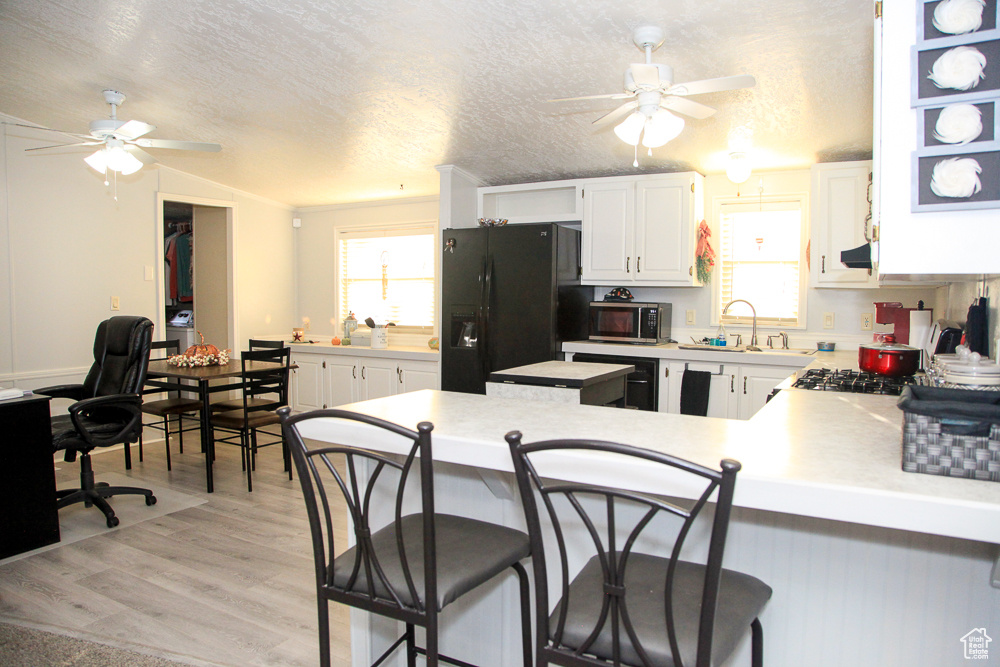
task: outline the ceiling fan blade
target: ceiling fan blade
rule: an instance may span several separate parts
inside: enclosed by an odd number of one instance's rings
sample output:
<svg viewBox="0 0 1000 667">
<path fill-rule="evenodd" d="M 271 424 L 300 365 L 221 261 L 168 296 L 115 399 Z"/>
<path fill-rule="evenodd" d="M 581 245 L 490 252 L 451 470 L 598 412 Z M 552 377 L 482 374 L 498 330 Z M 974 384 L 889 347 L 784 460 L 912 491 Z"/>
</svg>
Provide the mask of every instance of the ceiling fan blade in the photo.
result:
<svg viewBox="0 0 1000 667">
<path fill-rule="evenodd" d="M 582 100 L 601 99 L 626 99 L 634 96 L 634 93 L 618 93 L 616 94 L 609 94 L 585 96 L 578 97 L 560 98 L 547 100 L 547 102 L 561 102 Z"/>
<path fill-rule="evenodd" d="M 91 141 L 89 142 L 83 142 L 71 144 L 61 144 L 25 149 L 26 152 L 33 151 L 45 150 L 63 148 L 72 148 L 86 146 L 103 145 L 104 141 Z"/>
<path fill-rule="evenodd" d="M 657 67 L 651 64 L 637 63 L 632 63 L 630 67 L 634 83 L 639 87 L 646 89 L 655 89 L 659 87 L 660 83 L 659 71 Z"/>
<path fill-rule="evenodd" d="M 89 134 L 83 134 L 44 127 L 10 122 L 4 122 L 3 124 L 26 128 L 30 129 L 54 132 L 78 138 L 91 140 L 95 138 Z"/>
<path fill-rule="evenodd" d="M 148 166 L 157 162 L 154 156 L 135 145 L 129 145 L 124 148 L 130 153 L 140 160 L 143 164 Z"/>
<path fill-rule="evenodd" d="M 627 102 L 601 117 L 591 123 L 596 126 L 607 124 L 612 122 L 626 115 L 638 107 L 638 102 L 635 101 L 631 102 Z"/>
<path fill-rule="evenodd" d="M 132 140 L 144 135 L 156 129 L 156 127 L 141 121 L 134 120 L 130 120 L 114 131 L 114 135 L 119 138 L 126 140 Z"/>
<path fill-rule="evenodd" d="M 660 107 L 697 119 L 704 119 L 716 114 L 716 109 L 692 100 L 676 96 L 666 96 L 661 99 Z"/>
<path fill-rule="evenodd" d="M 221 145 L 213 143 L 211 143 L 159 139 L 137 139 L 131 143 L 144 148 L 158 148 L 217 152 L 221 150 Z"/>
<path fill-rule="evenodd" d="M 738 75 L 676 84 L 665 92 L 672 95 L 691 95 L 753 87 L 756 83 L 754 77 L 749 75 Z"/>
</svg>

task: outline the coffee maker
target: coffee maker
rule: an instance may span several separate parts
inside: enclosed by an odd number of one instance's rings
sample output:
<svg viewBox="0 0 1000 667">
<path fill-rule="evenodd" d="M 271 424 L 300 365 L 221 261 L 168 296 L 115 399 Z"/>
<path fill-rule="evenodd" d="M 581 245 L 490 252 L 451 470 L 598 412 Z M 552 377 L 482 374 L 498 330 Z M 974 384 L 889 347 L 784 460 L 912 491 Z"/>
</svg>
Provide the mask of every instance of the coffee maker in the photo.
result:
<svg viewBox="0 0 1000 667">
<path fill-rule="evenodd" d="M 919 347 L 924 347 L 928 338 L 932 321 L 933 309 L 925 309 L 923 301 L 918 301 L 917 308 L 905 308 L 900 302 L 874 302 L 875 310 L 875 322 L 879 324 L 891 325 L 893 329 L 892 333 L 897 343 Z M 879 342 L 885 333 L 876 333 L 873 338 Z"/>
</svg>

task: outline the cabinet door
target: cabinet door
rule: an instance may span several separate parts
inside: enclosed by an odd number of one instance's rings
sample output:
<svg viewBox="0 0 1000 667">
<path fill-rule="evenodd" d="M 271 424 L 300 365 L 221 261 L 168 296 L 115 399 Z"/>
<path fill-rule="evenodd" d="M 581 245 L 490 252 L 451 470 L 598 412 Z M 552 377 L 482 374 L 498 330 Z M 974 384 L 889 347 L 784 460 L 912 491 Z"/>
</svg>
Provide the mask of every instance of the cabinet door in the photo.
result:
<svg viewBox="0 0 1000 667">
<path fill-rule="evenodd" d="M 707 372 L 711 374 L 707 417 L 728 418 L 735 418 L 737 410 L 736 382 L 739 371 L 738 367 L 712 362 L 672 361 L 669 364 L 668 384 L 669 400 L 669 412 L 679 414 L 681 402 L 681 391 L 684 373 L 689 370 Z"/>
<path fill-rule="evenodd" d="M 425 389 L 439 389 L 439 382 L 438 365 L 434 362 L 400 360 L 397 364 L 397 378 L 396 393 L 398 394 Z"/>
<path fill-rule="evenodd" d="M 749 419 L 764 406 L 771 391 L 795 370 L 787 367 L 741 366 L 739 380 L 739 411 L 738 418 L 744 420 Z"/>
<path fill-rule="evenodd" d="M 319 409 L 324 405 L 323 368 L 324 356 L 310 354 L 300 354 L 292 356 L 292 363 L 299 367 L 292 371 L 290 379 L 291 385 L 291 405 L 294 411 L 305 411 Z"/>
<path fill-rule="evenodd" d="M 325 380 L 325 407 L 331 408 L 350 403 L 356 402 L 359 398 L 358 390 L 359 362 L 348 357 L 332 356 L 326 358 L 324 362 L 325 366 L 324 376 Z"/>
<path fill-rule="evenodd" d="M 865 243 L 865 225 L 869 210 L 869 179 L 872 172 L 870 162 L 846 162 L 842 163 L 822 163 L 811 167 L 811 266 L 814 285 L 832 287 L 841 286 L 854 288 L 878 286 L 877 276 L 864 269 L 848 269 L 840 262 L 841 251 L 855 248 Z"/>
<path fill-rule="evenodd" d="M 368 358 L 360 362 L 360 400 L 368 400 L 390 396 L 396 393 L 396 361 L 389 359 L 382 359 Z"/>
<path fill-rule="evenodd" d="M 669 284 L 688 285 L 697 284 L 693 269 L 694 257 L 692 239 L 695 223 L 692 219 L 691 203 L 693 179 L 688 176 L 660 178 L 636 182 L 635 255 L 634 279 L 641 282 L 652 282 L 660 285 Z"/>
<path fill-rule="evenodd" d="M 610 182 L 588 183 L 582 190 L 584 209 L 582 227 L 582 278 L 584 282 L 603 284 L 616 284 L 633 280 L 635 260 L 632 256 L 634 225 L 634 183 L 630 181 L 615 180 Z"/>
</svg>

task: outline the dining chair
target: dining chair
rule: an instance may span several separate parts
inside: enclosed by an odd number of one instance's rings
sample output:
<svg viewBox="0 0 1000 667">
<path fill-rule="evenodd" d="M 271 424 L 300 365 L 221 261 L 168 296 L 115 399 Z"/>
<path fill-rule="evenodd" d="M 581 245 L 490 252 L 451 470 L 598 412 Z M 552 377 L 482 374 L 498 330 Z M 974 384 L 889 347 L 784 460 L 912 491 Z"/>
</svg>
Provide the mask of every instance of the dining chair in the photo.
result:
<svg viewBox="0 0 1000 667">
<path fill-rule="evenodd" d="M 707 667 L 724 663 L 736 650 L 741 639 L 750 631 L 752 665 L 759 667 L 763 661 L 763 635 L 759 617 L 773 591 L 765 583 L 749 575 L 723 568 L 722 563 L 739 463 L 725 458 L 719 471 L 655 451 L 612 442 L 566 439 L 522 444 L 520 431 L 506 434 L 531 541 L 536 607 L 536 665 L 667 667 Z M 594 463 L 600 484 L 557 481 L 566 472 L 562 452 Z M 715 493 L 714 518 L 708 518 L 707 556 L 694 559 L 704 545 L 686 545 L 686 538 Z M 616 484 L 638 477 L 663 481 L 655 494 L 616 488 Z M 558 600 L 550 606 L 549 591 L 556 592 Z"/>
<path fill-rule="evenodd" d="M 468 667 L 469 663 L 439 653 L 439 616 L 447 605 L 512 568 L 518 577 L 521 603 L 521 635 L 524 666 L 532 663 L 529 580 L 521 561 L 529 556 L 528 536 L 522 531 L 474 519 L 435 512 L 434 473 L 430 422 L 421 422 L 415 431 L 371 416 L 337 409 L 320 410 L 293 415 L 289 408 L 282 408 L 279 413 L 298 473 L 311 529 L 318 607 L 320 666 L 329 667 L 331 656 L 328 605 L 332 601 L 402 622 L 405 629 L 373 665 L 380 664 L 405 643 L 408 665 L 414 666 L 417 654 L 424 656 L 428 666 L 435 667 L 441 662 Z M 401 454 L 395 457 L 364 449 L 365 442 L 331 445 L 304 440 L 300 429 L 308 420 L 343 420 L 373 427 L 372 438 L 399 440 Z M 353 546 L 340 553 L 332 531 L 337 504 L 328 498 L 327 489 L 341 490 L 356 538 Z M 379 526 L 371 517 L 380 512 L 391 515 L 387 524 Z M 415 628 L 425 628 L 425 646 L 417 646 Z M 404 511 L 404 494 L 416 507 Z M 482 631 L 500 628 L 499 621 Z"/>
<path fill-rule="evenodd" d="M 170 416 L 176 416 L 176 432 L 179 442 L 179 452 L 183 454 L 183 432 L 201 429 L 200 413 L 202 409 L 202 402 L 197 398 L 184 397 L 179 390 L 170 392 L 168 398 L 142 402 L 142 413 L 157 417 L 158 421 L 145 424 L 146 427 L 157 429 L 164 433 L 167 469 L 172 470 L 170 443 Z M 179 340 L 160 341 L 151 343 L 151 358 L 154 351 L 163 351 L 162 359 L 179 354 Z M 142 395 L 159 394 L 164 392 L 163 388 L 148 386 L 142 390 Z M 128 445 L 125 446 L 126 468 L 130 470 L 131 464 Z M 140 434 L 139 443 L 139 461 L 143 461 L 143 439 Z M 185 417 L 198 423 L 185 428 L 183 421 Z"/>
<path fill-rule="evenodd" d="M 290 368 L 290 349 L 286 347 L 280 350 L 246 350 L 241 353 L 241 397 L 238 408 L 212 414 L 212 443 L 223 442 L 240 445 L 243 470 L 247 473 L 248 492 L 252 492 L 252 474 L 255 469 L 257 449 L 276 444 L 282 444 L 284 468 L 292 480 L 292 466 L 288 446 L 280 431 L 276 433 L 265 430 L 265 427 L 281 424 L 276 410 L 288 404 L 288 384 Z M 216 439 L 214 432 L 217 428 L 234 434 Z M 253 365 L 260 362 L 270 362 L 264 369 Z M 259 442 L 259 433 L 269 438 L 264 442 Z"/>
<path fill-rule="evenodd" d="M 290 352 L 290 348 L 285 345 L 283 341 L 256 339 L 249 339 L 249 351 L 268 351 L 272 355 L 267 359 L 276 362 L 281 362 L 284 357 L 284 351 L 287 350 Z M 226 399 L 211 403 L 211 408 L 213 412 L 218 412 L 242 409 L 243 405 L 242 398 Z M 253 399 L 250 404 L 257 404 L 267 407 L 270 403 L 270 399 L 266 398 L 259 399 Z"/>
</svg>

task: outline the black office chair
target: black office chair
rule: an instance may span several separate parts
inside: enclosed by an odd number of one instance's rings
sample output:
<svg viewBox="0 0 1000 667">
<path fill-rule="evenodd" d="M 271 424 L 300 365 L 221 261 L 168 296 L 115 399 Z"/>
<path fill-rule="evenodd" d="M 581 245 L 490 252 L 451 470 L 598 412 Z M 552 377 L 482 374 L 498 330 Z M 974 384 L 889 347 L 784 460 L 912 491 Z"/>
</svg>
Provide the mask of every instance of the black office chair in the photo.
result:
<svg viewBox="0 0 1000 667">
<path fill-rule="evenodd" d="M 173 432 L 178 435 L 179 445 L 179 452 L 183 454 L 183 433 L 187 431 L 200 430 L 201 419 L 198 415 L 203 408 L 200 399 L 182 396 L 180 391 L 174 391 L 170 397 L 152 401 L 144 401 L 141 408 L 143 413 L 157 417 L 158 421 L 146 424 L 146 426 L 162 431 L 164 435 L 167 467 L 168 471 L 172 470 L 170 443 L 170 416 L 176 417 L 176 428 Z M 151 355 L 153 350 L 164 350 L 164 359 L 179 354 L 179 340 L 171 340 L 150 343 Z M 163 393 L 164 388 L 152 386 L 143 389 L 142 395 Z M 139 460 L 143 461 L 143 439 L 140 434 L 139 443 Z M 126 444 L 126 468 L 130 470 L 131 464 L 129 454 L 130 447 Z M 185 428 L 183 421 L 186 417 L 196 423 Z M 190 391 L 197 391 L 194 387 Z"/>
<path fill-rule="evenodd" d="M 523 657 L 525 665 L 531 665 L 530 593 L 527 573 L 519 562 L 529 555 L 528 537 L 521 531 L 469 518 L 435 513 L 430 422 L 420 423 L 416 432 L 377 418 L 337 409 L 321 410 L 292 416 L 289 408 L 278 410 L 299 476 L 311 528 L 317 591 L 321 667 L 330 666 L 328 603 L 334 601 L 405 623 L 405 631 L 374 664 L 378 665 L 405 642 L 409 666 L 415 664 L 417 654 L 425 655 L 427 666 L 436 667 L 439 661 L 469 667 L 467 663 L 439 654 L 438 617 L 445 606 L 512 567 L 520 583 Z M 302 422 L 316 418 L 356 421 L 397 435 L 408 452 L 403 460 L 350 445 L 307 446 L 298 429 Z M 353 524 L 356 544 L 338 557 L 331 528 L 336 510 L 327 497 L 327 488 L 340 488 Z M 402 499 L 412 472 L 418 479 L 421 506 L 416 513 L 403 515 Z M 387 526 L 377 528 L 370 525 L 370 512 L 386 507 L 394 514 Z M 426 628 L 426 647 L 415 645 L 415 626 Z M 343 455 L 347 473 L 340 474 L 332 459 Z M 383 506 L 371 501 L 381 490 L 390 498 Z M 367 465 L 371 473 L 366 482 L 357 478 Z"/>
<path fill-rule="evenodd" d="M 39 394 L 74 400 L 66 415 L 57 415 L 51 419 L 54 450 L 65 450 L 64 461 L 73 463 L 79 453 L 81 466 L 81 488 L 57 491 L 59 509 L 83 501 L 87 506 L 96 505 L 105 515 L 108 527 L 118 526 L 119 520 L 106 499 L 116 495 L 133 494 L 145 496 L 147 505 L 155 505 L 156 499 L 151 490 L 133 487 L 112 487 L 102 483 L 95 484 L 90 452 L 95 448 L 135 442 L 142 430 L 141 391 L 145 381 L 153 324 L 148 318 L 120 316 L 103 321 L 98 327 L 94 345 L 94 362 L 83 384 L 54 386 L 35 390 Z"/>
<path fill-rule="evenodd" d="M 280 421 L 276 411 L 280 408 L 288 405 L 288 384 L 290 368 L 290 349 L 286 347 L 279 350 L 242 351 L 241 355 L 243 388 L 242 398 L 231 402 L 239 407 L 216 413 L 213 411 L 212 428 L 230 432 L 234 435 L 218 438 L 212 433 L 213 449 L 215 441 L 238 444 L 241 448 L 243 470 L 247 472 L 248 492 L 252 492 L 252 474 L 255 469 L 257 450 L 262 447 L 282 443 L 284 468 L 292 480 L 292 463 L 287 443 L 280 431 L 276 433 L 264 429 L 268 426 L 279 425 Z M 256 361 L 275 363 L 279 365 L 264 369 L 255 369 L 252 363 Z M 259 434 L 265 435 L 266 441 L 259 442 Z"/>
<path fill-rule="evenodd" d="M 615 443 L 583 440 L 555 440 L 523 444 L 519 431 L 507 434 L 531 540 L 536 599 L 536 665 L 678 667 L 721 665 L 734 651 L 747 630 L 751 630 L 753 666 L 759 667 L 763 662 L 762 629 L 758 617 L 771 597 L 771 589 L 755 577 L 721 568 L 739 462 L 723 459 L 720 472 L 653 451 Z M 705 563 L 682 560 L 680 554 L 693 523 L 716 490 L 718 494 Z M 559 451 L 600 459 L 602 485 L 554 481 Z M 658 468 L 644 478 L 664 480 L 661 495 L 615 489 L 614 462 L 634 471 L 638 465 Z M 693 501 L 666 498 L 681 488 L 700 495 Z M 554 607 L 549 607 L 550 572 L 560 596 Z M 569 573 L 584 564 L 574 576 Z"/>
</svg>

